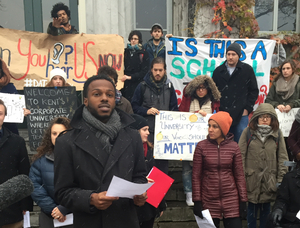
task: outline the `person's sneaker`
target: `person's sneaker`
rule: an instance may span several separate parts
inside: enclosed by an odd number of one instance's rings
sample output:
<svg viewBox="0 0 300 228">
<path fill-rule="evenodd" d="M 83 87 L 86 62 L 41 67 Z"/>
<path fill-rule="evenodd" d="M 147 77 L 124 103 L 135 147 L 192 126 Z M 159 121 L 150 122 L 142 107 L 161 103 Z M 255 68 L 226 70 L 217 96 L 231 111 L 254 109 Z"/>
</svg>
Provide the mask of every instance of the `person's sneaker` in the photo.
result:
<svg viewBox="0 0 300 228">
<path fill-rule="evenodd" d="M 186 195 L 186 202 L 188 206 L 194 206 L 194 202 L 192 200 L 192 192 L 187 192 Z"/>
</svg>

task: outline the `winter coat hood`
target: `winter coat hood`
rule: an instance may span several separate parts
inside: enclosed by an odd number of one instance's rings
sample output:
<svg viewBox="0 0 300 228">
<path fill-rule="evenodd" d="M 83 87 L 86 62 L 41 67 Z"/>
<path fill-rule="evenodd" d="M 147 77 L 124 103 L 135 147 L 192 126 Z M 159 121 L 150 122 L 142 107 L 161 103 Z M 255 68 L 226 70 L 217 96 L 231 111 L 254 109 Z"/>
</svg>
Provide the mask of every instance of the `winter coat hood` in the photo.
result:
<svg viewBox="0 0 300 228">
<path fill-rule="evenodd" d="M 250 122 L 256 119 L 256 117 L 257 117 L 264 114 L 269 114 L 273 116 L 278 122 L 278 118 L 275 110 L 271 104 L 265 103 L 263 103 L 258 106 L 258 107 L 254 112 L 252 118 L 251 116 Z"/>
<path fill-rule="evenodd" d="M 221 95 L 221 94 L 218 89 L 215 83 L 212 79 L 212 78 L 206 75 L 200 75 L 193 79 L 187 86 L 185 90 L 185 94 L 188 96 L 192 96 L 195 92 L 199 85 L 203 84 L 206 82 L 211 90 L 213 96 L 216 101 L 220 101 Z"/>
</svg>

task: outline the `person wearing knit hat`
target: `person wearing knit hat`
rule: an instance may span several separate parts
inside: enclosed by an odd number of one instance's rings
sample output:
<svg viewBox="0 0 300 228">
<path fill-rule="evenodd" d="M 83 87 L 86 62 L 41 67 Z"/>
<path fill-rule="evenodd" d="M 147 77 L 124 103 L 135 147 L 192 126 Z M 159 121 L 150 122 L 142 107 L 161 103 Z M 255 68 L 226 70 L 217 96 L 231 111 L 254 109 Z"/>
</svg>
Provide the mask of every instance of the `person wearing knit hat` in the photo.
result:
<svg viewBox="0 0 300 228">
<path fill-rule="evenodd" d="M 233 134 L 229 132 L 232 121 L 231 117 L 228 112 L 221 111 L 209 117 L 208 126 L 208 134 L 207 139 L 198 142 L 194 154 L 193 161 L 192 184 L 192 191 L 194 206 L 194 214 L 203 219 L 202 210 L 208 209 L 212 217 L 215 226 L 219 228 L 221 218 L 225 227 L 236 228 L 242 228 L 242 218 L 245 218 L 246 214 L 247 191 L 243 167 L 242 158 L 239 147 L 233 139 Z"/>
<path fill-rule="evenodd" d="M 130 127 L 139 131 L 143 144 L 145 161 L 148 174 L 149 173 L 155 164 L 155 161 L 153 155 L 153 144 L 148 141 L 149 132 L 149 128 L 148 121 L 143 117 L 139 115 L 135 114 L 131 114 L 131 115 L 135 120 L 136 121 L 132 123 L 131 122 Z M 166 208 L 166 204 L 164 198 L 160 204 L 159 204 L 158 208 L 156 208 L 146 202 L 143 206 L 139 207 L 136 207 L 139 220 L 140 228 L 153 227 L 155 218 L 161 216 Z M 149 182 L 151 181 L 150 179 Z"/>
<path fill-rule="evenodd" d="M 66 81 L 67 79 L 67 75 L 62 69 L 58 68 L 54 68 L 54 69 L 50 71 L 50 73 L 49 77 L 50 81 L 45 87 L 59 87 L 70 86 Z"/>
<path fill-rule="evenodd" d="M 220 106 L 219 110 L 228 112 L 232 118 L 233 122 L 231 127 L 229 131 L 234 134 L 234 140 L 238 142 L 241 134 L 248 124 L 248 115 L 252 112 L 259 93 L 256 77 L 253 69 L 250 65 L 243 62 L 239 60 L 242 54 L 241 46 L 236 42 L 228 46 L 226 53 L 226 60 L 223 64 L 219 66 L 214 70 L 212 78 L 217 86 L 219 91 L 221 92 Z"/>
<path fill-rule="evenodd" d="M 284 162 L 288 160 L 287 152 L 283 134 L 279 128 L 279 124 L 277 115 L 272 105 L 267 103 L 263 103 L 258 106 L 250 120 L 249 125 L 243 132 L 239 141 L 239 146 L 241 151 L 246 177 L 248 201 L 247 220 L 249 228 L 257 228 L 257 216 L 259 211 L 260 219 L 259 217 L 260 227 L 266 227 L 267 218 L 271 210 L 270 207 L 270 203 L 275 201 L 277 193 L 277 184 L 282 182 L 283 177 L 288 170 L 288 167 L 284 165 Z"/>
</svg>

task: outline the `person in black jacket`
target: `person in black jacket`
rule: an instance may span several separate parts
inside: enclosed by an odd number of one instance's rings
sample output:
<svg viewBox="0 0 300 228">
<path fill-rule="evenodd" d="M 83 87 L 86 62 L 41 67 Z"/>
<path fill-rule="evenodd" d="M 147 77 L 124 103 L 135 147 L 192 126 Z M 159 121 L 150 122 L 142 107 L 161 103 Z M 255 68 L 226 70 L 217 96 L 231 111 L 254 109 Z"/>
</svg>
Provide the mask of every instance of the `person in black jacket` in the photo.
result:
<svg viewBox="0 0 300 228">
<path fill-rule="evenodd" d="M 282 182 L 278 190 L 278 194 L 271 214 L 268 221 L 267 228 L 279 227 L 286 228 L 284 227 L 293 228 L 300 228 L 300 220 L 296 216 L 300 209 L 300 200 L 299 196 L 300 188 L 300 168 L 299 168 L 287 173 L 283 178 Z M 299 167 L 299 161 L 298 164 Z"/>
<path fill-rule="evenodd" d="M 149 69 L 149 63 L 150 65 L 148 53 L 143 47 L 142 44 L 143 41 L 142 38 L 142 34 L 138 30 L 134 30 L 130 32 L 128 39 L 129 43 L 127 44 L 127 48 L 125 48 L 124 57 L 124 75 L 121 80 L 125 84 L 121 92 L 124 97 L 131 101 L 132 97 L 137 86 L 143 79 Z"/>
<path fill-rule="evenodd" d="M 7 110 L 2 100 L 0 100 L 0 184 L 18 175 L 23 174 L 28 175 L 29 173 L 30 165 L 26 147 L 25 142 L 23 138 L 9 131 L 7 128 L 3 127 L 3 123 Z M 0 227 L 4 227 L 23 228 L 23 213 L 26 211 L 32 211 L 33 207 L 32 201 L 30 196 L 29 196 L 10 206 L 0 211 Z"/>
<path fill-rule="evenodd" d="M 31 195 L 33 199 L 41 209 L 41 213 L 39 215 L 39 226 L 43 228 L 54 228 L 53 219 L 57 219 L 60 222 L 64 222 L 66 219 L 66 215 L 71 212 L 66 208 L 58 204 L 54 198 L 54 156 L 53 152 L 55 144 L 55 140 L 60 133 L 70 128 L 70 120 L 65 117 L 58 117 L 51 121 L 46 131 L 42 140 L 41 146 L 36 149 L 38 153 L 33 156 L 33 163 L 30 169 L 29 177 L 34 185 L 34 190 Z M 70 225 L 71 226 L 62 226 L 65 227 L 74 227 Z"/>
<path fill-rule="evenodd" d="M 153 144 L 148 141 L 149 131 L 149 127 L 146 119 L 141 116 L 136 114 L 132 114 L 131 116 L 135 119 L 135 122 L 130 125 L 130 127 L 139 131 L 143 144 L 145 161 L 147 170 L 147 173 L 149 173 L 155 164 L 155 161 L 153 155 Z M 140 224 L 140 228 L 153 228 L 155 218 L 161 216 L 166 208 L 166 204 L 164 198 L 158 207 L 159 208 L 156 208 L 146 202 L 143 206 L 139 207 L 137 207 L 137 211 L 139 219 Z M 149 180 L 149 182 L 154 182 L 151 180 Z"/>
<path fill-rule="evenodd" d="M 130 115 L 118 109 L 115 109 L 115 84 L 109 76 L 101 74 L 91 77 L 85 82 L 83 90 L 84 104 L 77 109 L 71 121 L 71 125 L 72 129 L 64 134 L 59 136 L 56 140 L 54 151 L 55 158 L 54 163 L 54 171 L 55 197 L 59 203 L 73 212 L 74 218 L 74 228 L 111 228 L 115 227 L 130 228 L 139 228 L 138 218 L 135 209 L 135 205 L 142 206 L 145 202 L 147 198 L 147 194 L 137 195 L 133 199 L 114 197 L 110 197 L 106 195 L 110 183 L 114 175 L 131 182 L 138 183 L 147 183 L 146 174 L 146 169 L 141 138 L 137 131 L 129 128 L 129 126 L 134 120 Z"/>
<path fill-rule="evenodd" d="M 248 123 L 248 116 L 253 110 L 254 105 L 259 93 L 256 77 L 252 67 L 249 65 L 240 61 L 239 59 L 241 55 L 241 46 L 237 43 L 233 43 L 226 49 L 226 61 L 221 65 L 214 70 L 212 77 L 218 88 L 221 93 L 220 107 L 219 111 L 225 111 L 229 113 L 233 120 L 232 126 L 229 131 L 234 134 L 234 141 L 238 142 L 243 130 L 247 127 Z"/>
</svg>

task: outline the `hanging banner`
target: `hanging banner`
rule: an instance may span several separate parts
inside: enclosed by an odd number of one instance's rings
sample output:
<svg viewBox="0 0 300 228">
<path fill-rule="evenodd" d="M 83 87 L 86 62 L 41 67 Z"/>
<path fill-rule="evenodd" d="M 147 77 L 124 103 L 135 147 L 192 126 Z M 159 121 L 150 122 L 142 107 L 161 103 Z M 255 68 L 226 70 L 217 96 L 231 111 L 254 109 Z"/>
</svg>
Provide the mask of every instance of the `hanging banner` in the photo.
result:
<svg viewBox="0 0 300 228">
<path fill-rule="evenodd" d="M 155 117 L 154 149 L 154 155 L 155 159 L 178 160 L 184 160 L 193 161 L 193 154 L 196 146 L 199 141 L 206 139 L 208 132 L 208 119 L 213 114 L 209 114 L 205 117 L 197 113 L 181 112 L 164 111 L 160 111 L 160 114 Z"/>
<path fill-rule="evenodd" d="M 27 116 L 27 126 L 29 138 L 30 146 L 31 150 L 36 150 L 36 148 L 40 146 L 44 133 L 44 132 L 48 127 L 50 122 L 54 119 L 58 117 L 65 117 L 71 119 L 75 112 L 77 106 L 76 87 L 51 87 L 43 88 L 25 87 L 24 92 L 26 104 L 26 108 L 30 110 L 31 114 Z"/>
<path fill-rule="evenodd" d="M 71 34 L 54 36 L 48 34 L 0 28 L 0 57 L 6 62 L 13 77 L 12 81 L 18 90 L 23 90 L 23 87 L 44 87 L 49 81 L 49 74 L 52 69 L 58 67 L 64 70 L 67 75 L 67 81 L 70 85 L 75 86 L 77 90 L 83 90 L 83 83 L 90 77 L 96 74 L 98 68 L 105 65 L 112 66 L 118 73 L 120 79 L 123 74 L 123 64 L 124 42 L 122 37 L 118 35 Z M 118 86 L 122 87 L 123 83 L 119 81 Z"/>
<path fill-rule="evenodd" d="M 259 95 L 254 108 L 264 102 L 269 89 L 270 78 L 271 60 L 275 45 L 275 40 L 251 39 L 212 39 L 196 38 L 172 37 L 166 40 L 166 55 L 167 73 L 168 77 L 173 83 L 178 99 L 178 104 L 181 104 L 182 92 L 186 84 L 199 75 L 207 75 L 212 76 L 214 70 L 226 60 L 226 49 L 231 43 L 236 42 L 241 45 L 242 52 L 240 60 L 252 66 L 256 76 L 259 90 Z"/>
<path fill-rule="evenodd" d="M 299 109 L 300 108 L 293 108 L 287 113 L 278 111 L 280 110 L 276 108 L 275 111 L 276 111 L 279 123 L 279 128 L 280 128 L 282 132 L 284 137 L 288 137 L 293 123 L 295 119 L 295 115 L 296 115 Z"/>
</svg>

